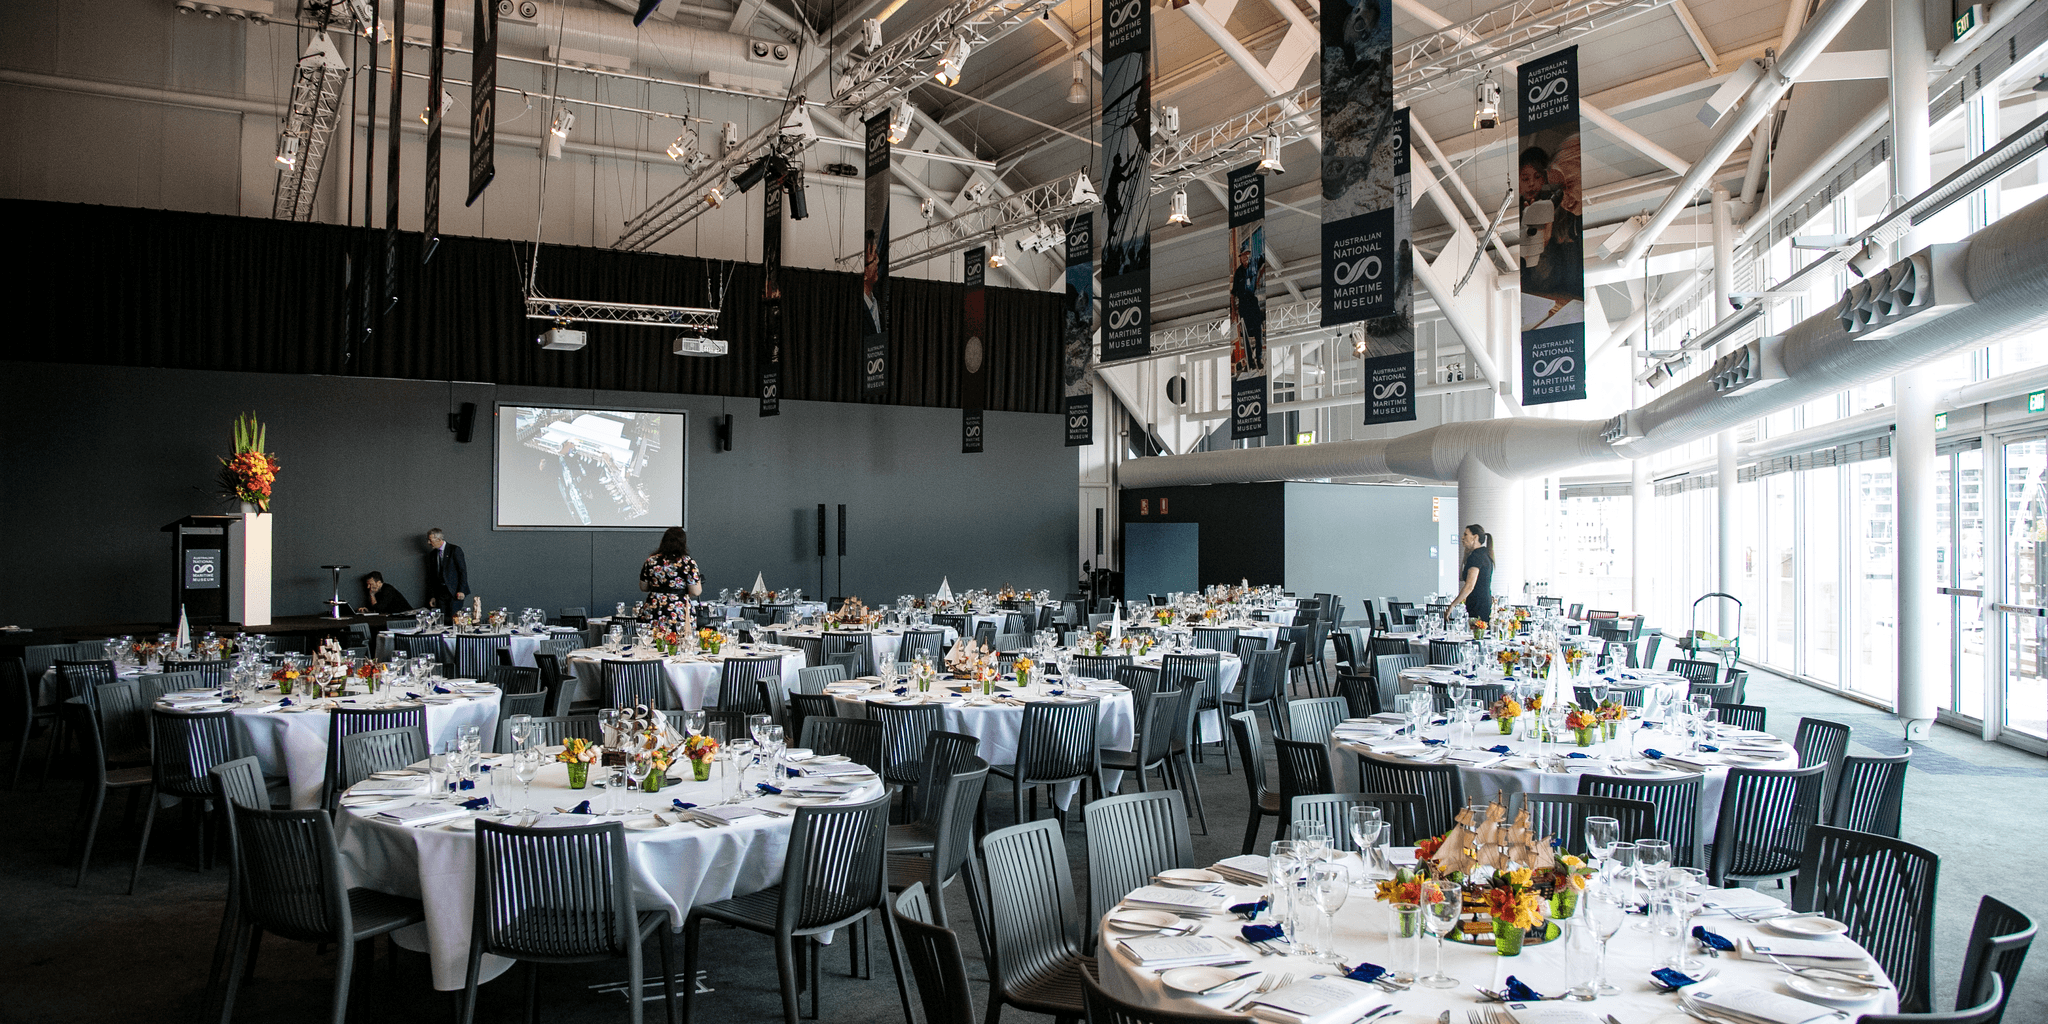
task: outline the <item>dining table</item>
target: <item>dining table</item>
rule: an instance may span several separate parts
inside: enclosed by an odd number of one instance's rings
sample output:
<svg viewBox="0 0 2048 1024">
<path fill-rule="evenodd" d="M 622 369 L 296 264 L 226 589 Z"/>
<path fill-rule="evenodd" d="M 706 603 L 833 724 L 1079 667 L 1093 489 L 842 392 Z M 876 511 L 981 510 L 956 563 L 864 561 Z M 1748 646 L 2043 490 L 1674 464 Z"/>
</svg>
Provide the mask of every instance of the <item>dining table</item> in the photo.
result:
<svg viewBox="0 0 2048 1024">
<path fill-rule="evenodd" d="M 536 666 L 534 655 L 544 640 L 581 637 L 582 630 L 565 626 L 547 626 L 538 631 L 511 630 L 497 633 L 469 634 L 475 636 L 502 636 L 507 638 L 513 666 L 532 668 Z M 376 653 L 388 659 L 391 646 L 390 637 L 419 635 L 419 630 L 390 630 L 379 634 L 380 642 Z M 441 630 L 444 651 L 450 663 L 455 659 L 456 635 L 453 631 Z"/>
<path fill-rule="evenodd" d="M 615 821 L 623 825 L 632 891 L 639 909 L 666 911 L 671 929 L 681 928 L 691 907 L 761 891 L 780 882 L 796 807 L 872 800 L 884 791 L 876 775 L 839 776 L 810 795 L 799 795 L 795 785 L 774 796 L 758 789 L 763 768 L 735 778 L 732 763 L 718 763 L 710 780 L 673 779 L 657 793 L 622 787 L 614 793 L 597 785 L 597 770 L 589 787 L 571 790 L 566 765 L 545 759 L 528 787 L 517 782 L 508 755 L 489 755 L 481 786 L 492 807 L 469 810 L 431 798 L 424 764 L 374 777 L 343 794 L 336 838 L 348 884 L 423 901 L 426 921 L 396 934 L 399 944 L 428 954 L 434 988 L 445 991 L 465 988 L 474 906 L 477 820 L 527 827 L 568 827 Z M 485 981 L 507 970 L 514 961 L 488 955 L 481 974 Z M 674 771 L 689 776 L 686 763 Z"/>
<path fill-rule="evenodd" d="M 943 632 L 942 651 L 949 651 L 958 641 L 959 635 L 952 627 L 932 626 L 913 627 L 881 626 L 850 630 L 823 630 L 813 625 L 806 626 L 769 627 L 761 631 L 773 641 L 788 646 L 808 648 L 810 643 L 819 642 L 827 635 L 845 636 L 868 635 L 872 637 L 873 656 L 877 665 L 897 661 L 904 634 L 911 630 L 938 630 Z"/>
<path fill-rule="evenodd" d="M 601 702 L 603 695 L 601 677 L 602 661 L 660 662 L 678 709 L 696 710 L 717 705 L 725 662 L 735 657 L 776 657 L 786 692 L 796 692 L 798 670 L 806 666 L 803 653 L 797 648 L 772 643 L 725 644 L 715 653 L 690 649 L 670 656 L 650 647 L 629 645 L 616 652 L 601 648 L 585 648 L 570 652 L 565 660 L 576 680 L 575 699 Z"/>
<path fill-rule="evenodd" d="M 1235 691 L 1242 673 L 1242 660 L 1234 653 L 1212 652 L 1176 644 L 1161 643 L 1145 654 L 1133 656 L 1134 667 L 1160 669 L 1167 655 L 1217 653 L 1219 662 L 1218 694 Z M 1196 728 L 1198 743 L 1226 742 L 1226 738 L 1219 711 L 1211 708 L 1197 716 Z M 1089 653 L 1078 647 L 1069 647 L 1062 650 L 1062 654 L 1069 657 Z"/>
<path fill-rule="evenodd" d="M 1666 670 L 1622 669 L 1614 671 L 1587 671 L 1571 685 L 1588 687 L 1605 686 L 1612 699 L 1620 699 L 1623 693 L 1639 695 L 1636 706 L 1654 708 L 1689 695 L 1690 679 Z M 1503 685 L 1505 679 L 1496 671 L 1479 671 L 1447 665 L 1432 665 L 1404 669 L 1397 676 L 1397 689 L 1403 694 L 1435 684 L 1449 684 L 1462 679 L 1467 684 Z"/>
</svg>

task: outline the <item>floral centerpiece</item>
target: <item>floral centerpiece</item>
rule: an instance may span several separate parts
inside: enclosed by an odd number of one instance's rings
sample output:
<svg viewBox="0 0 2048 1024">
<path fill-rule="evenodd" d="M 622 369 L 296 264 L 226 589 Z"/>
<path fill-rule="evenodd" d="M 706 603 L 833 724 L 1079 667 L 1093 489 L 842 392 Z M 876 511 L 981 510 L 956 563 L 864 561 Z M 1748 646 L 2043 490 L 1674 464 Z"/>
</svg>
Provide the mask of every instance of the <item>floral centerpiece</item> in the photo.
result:
<svg viewBox="0 0 2048 1024">
<path fill-rule="evenodd" d="M 718 653 L 724 641 L 724 635 L 715 629 L 707 628 L 700 628 L 696 634 L 698 650 L 714 654 Z"/>
<path fill-rule="evenodd" d="M 1578 746 L 1590 746 L 1594 739 L 1594 733 L 1599 723 L 1597 712 L 1582 709 L 1573 704 L 1567 712 L 1565 724 L 1574 734 L 1575 741 Z"/>
<path fill-rule="evenodd" d="M 1153 610 L 1153 617 L 1158 624 L 1162 626 L 1171 625 L 1175 617 L 1175 611 L 1170 606 L 1162 606 Z"/>
<path fill-rule="evenodd" d="M 1517 699 L 1509 695 L 1504 695 L 1494 701 L 1490 708 L 1490 712 L 1499 726 L 1500 733 L 1504 735 L 1513 733 L 1515 720 L 1522 714 L 1524 709 Z"/>
<path fill-rule="evenodd" d="M 366 690 L 373 691 L 378 687 L 380 678 L 384 672 L 384 666 L 372 660 L 366 660 L 356 668 L 354 674 L 359 679 Z"/>
<path fill-rule="evenodd" d="M 273 683 L 277 685 L 282 696 L 292 696 L 294 688 L 301 675 L 300 669 L 294 664 L 288 662 L 273 671 L 271 676 Z"/>
<path fill-rule="evenodd" d="M 229 456 L 221 459 L 220 482 L 224 497 L 254 506 L 259 512 L 268 512 L 274 482 L 280 466 L 275 454 L 264 452 L 267 430 L 252 413 L 236 418 L 233 428 L 233 447 Z"/>
<path fill-rule="evenodd" d="M 580 737 L 567 737 L 564 741 L 564 749 L 556 755 L 556 760 L 565 764 L 567 769 L 569 789 L 583 789 L 587 785 L 590 766 L 599 762 L 602 750 L 586 738 Z"/>
<path fill-rule="evenodd" d="M 1460 929 L 1468 941 L 1490 939 L 1500 956 L 1518 955 L 1526 941 L 1545 942 L 1550 936 L 1548 926 L 1549 900 L 1559 866 L 1552 838 L 1535 836 L 1525 809 L 1509 823 L 1504 805 L 1498 798 L 1478 817 L 1470 807 L 1457 813 L 1456 824 L 1427 859 L 1437 873 L 1472 872 L 1480 881 L 1465 885 L 1462 897 L 1468 920 Z M 1574 872 L 1579 865 L 1567 865 L 1563 871 Z"/>
<path fill-rule="evenodd" d="M 1496 654 L 1496 658 L 1500 665 L 1504 674 L 1512 675 L 1516 664 L 1521 660 L 1523 653 L 1519 649 L 1512 647 L 1503 647 Z"/>
<path fill-rule="evenodd" d="M 1576 673 L 1582 663 L 1590 657 L 1590 653 L 1586 650 L 1576 646 L 1565 648 L 1564 657 L 1568 671 Z"/>
<path fill-rule="evenodd" d="M 1490 919 L 1496 951 L 1504 956 L 1519 955 L 1529 930 L 1542 929 L 1546 923 L 1547 906 L 1544 896 L 1535 887 L 1533 871 L 1526 867 L 1495 873 L 1482 895 L 1486 912 Z"/>
<path fill-rule="evenodd" d="M 1085 647 L 1091 656 L 1101 656 L 1111 641 L 1109 630 L 1098 628 L 1083 641 L 1081 646 Z"/>
<path fill-rule="evenodd" d="M 1549 880 L 1552 890 L 1550 914 L 1553 919 L 1566 919 L 1574 916 L 1579 894 L 1586 890 L 1598 868 L 1573 854 L 1559 854 L 1550 872 Z"/>
<path fill-rule="evenodd" d="M 1403 867 L 1396 869 L 1394 877 L 1377 882 L 1375 899 L 1382 902 L 1423 904 L 1443 902 L 1447 897 L 1447 885 L 1436 878 L 1424 860 L 1415 867 Z"/>
<path fill-rule="evenodd" d="M 1015 661 L 1012 667 L 1016 678 L 1016 685 L 1021 688 L 1029 685 L 1032 672 L 1036 664 L 1029 658 L 1025 656 L 1019 656 Z"/>
<path fill-rule="evenodd" d="M 1599 706 L 1596 711 L 1596 716 L 1603 729 L 1603 737 L 1610 740 L 1616 738 L 1620 723 L 1629 717 L 1629 708 L 1620 702 L 1610 699 Z"/>
<path fill-rule="evenodd" d="M 679 653 L 685 639 L 678 631 L 657 629 L 651 636 L 651 641 L 658 651 L 664 656 L 673 656 Z"/>
<path fill-rule="evenodd" d="M 699 782 L 708 780 L 711 766 L 719 750 L 719 742 L 709 735 L 700 734 L 690 736 L 684 741 L 680 749 L 683 756 L 690 761 L 694 779 Z"/>
</svg>

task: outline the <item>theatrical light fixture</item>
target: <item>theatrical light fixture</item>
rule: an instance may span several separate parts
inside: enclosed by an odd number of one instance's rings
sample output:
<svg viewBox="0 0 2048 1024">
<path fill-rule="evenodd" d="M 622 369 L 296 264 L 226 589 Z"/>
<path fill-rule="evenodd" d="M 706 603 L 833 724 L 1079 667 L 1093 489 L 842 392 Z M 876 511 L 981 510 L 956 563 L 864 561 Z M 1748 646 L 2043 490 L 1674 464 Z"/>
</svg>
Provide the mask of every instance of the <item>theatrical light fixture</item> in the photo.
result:
<svg viewBox="0 0 2048 1024">
<path fill-rule="evenodd" d="M 575 124 L 575 116 L 572 110 L 562 107 L 555 116 L 546 141 L 546 156 L 551 159 L 561 158 L 564 142 Z"/>
<path fill-rule="evenodd" d="M 1086 104 L 1090 99 L 1086 84 L 1086 65 L 1082 58 L 1076 57 L 1072 63 L 1072 79 L 1067 99 L 1068 103 L 1076 105 Z"/>
<path fill-rule="evenodd" d="M 1847 265 L 1849 270 L 1859 278 L 1868 278 L 1873 271 L 1884 268 L 1888 263 L 1884 248 L 1874 240 L 1867 244 L 1847 261 Z"/>
<path fill-rule="evenodd" d="M 451 94 L 444 90 L 441 97 L 440 114 L 445 117 L 451 110 L 454 102 Z M 420 119 L 423 125 L 431 125 L 434 111 L 431 105 L 423 107 Z"/>
<path fill-rule="evenodd" d="M 795 167 L 785 174 L 783 181 L 784 188 L 788 198 L 787 209 L 791 220 L 802 220 L 808 217 L 807 197 L 802 167 Z"/>
<path fill-rule="evenodd" d="M 1501 85 L 1489 74 L 1477 83 L 1475 95 L 1475 112 L 1473 126 L 1475 130 L 1489 130 L 1499 126 L 1500 119 Z"/>
<path fill-rule="evenodd" d="M 881 48 L 883 44 L 882 23 L 878 18 L 865 18 L 861 22 L 862 43 L 867 53 L 872 53 Z"/>
<path fill-rule="evenodd" d="M 796 139 L 801 142 L 817 138 L 805 98 L 798 94 L 789 113 L 785 115 L 779 128 L 779 132 L 783 137 Z"/>
<path fill-rule="evenodd" d="M 898 106 L 888 126 L 888 138 L 891 144 L 901 144 L 907 139 L 912 129 L 916 110 L 914 104 L 906 97 Z"/>
<path fill-rule="evenodd" d="M 278 165 L 288 169 L 296 167 L 300 150 L 300 139 L 296 135 L 282 134 L 279 139 L 279 145 L 275 160 Z"/>
<path fill-rule="evenodd" d="M 979 180 L 975 180 L 966 187 L 962 194 L 963 199 L 970 204 L 978 204 L 986 197 L 990 189 L 986 182 Z"/>
<path fill-rule="evenodd" d="M 1649 218 L 1648 214 L 1638 214 L 1619 225 L 1600 242 L 1597 251 L 1601 258 L 1611 258 L 1620 252 L 1624 251 L 1637 234 L 1648 224 Z"/>
<path fill-rule="evenodd" d="M 729 151 L 738 148 L 741 141 L 738 123 L 732 121 L 728 121 L 723 124 L 721 131 L 724 148 Z"/>
<path fill-rule="evenodd" d="M 933 219 L 936 214 L 936 206 L 934 200 L 927 198 L 922 200 L 919 205 L 919 212 L 921 217 L 928 221 Z"/>
<path fill-rule="evenodd" d="M 729 345 L 727 340 L 705 336 L 685 334 L 677 337 L 673 342 L 672 353 L 678 356 L 720 356 L 728 354 Z"/>
<path fill-rule="evenodd" d="M 1188 198 L 1185 189 L 1176 189 L 1171 196 L 1168 223 L 1185 226 L 1191 224 L 1191 219 L 1188 212 Z"/>
<path fill-rule="evenodd" d="M 1257 169 L 1260 174 L 1275 174 L 1284 173 L 1284 167 L 1281 160 L 1282 139 L 1276 134 L 1270 134 L 1261 138 L 1260 149 L 1260 159 Z"/>
<path fill-rule="evenodd" d="M 949 87 L 957 86 L 964 70 L 964 66 L 972 51 L 972 46 L 965 37 L 956 37 L 941 58 L 932 77 L 938 84 Z"/>
<path fill-rule="evenodd" d="M 1366 355 L 1369 345 L 1369 341 L 1367 333 L 1362 324 L 1354 327 L 1351 331 L 1351 346 L 1354 356 L 1362 358 Z"/>
<path fill-rule="evenodd" d="M 1007 261 L 1003 253 L 999 237 L 994 237 L 991 241 L 986 262 L 987 267 L 991 269 L 999 269 L 1007 265 Z"/>
<path fill-rule="evenodd" d="M 1079 206 L 1094 205 L 1100 202 L 1099 195 L 1084 171 L 1077 173 L 1074 188 L 1069 202 L 1069 206 Z"/>
<path fill-rule="evenodd" d="M 1165 133 L 1169 136 L 1177 136 L 1181 128 L 1180 108 L 1176 105 L 1164 105 L 1161 109 Z"/>
<path fill-rule="evenodd" d="M 681 161 L 694 156 L 696 141 L 694 134 L 686 133 L 677 137 L 666 149 L 667 156 L 672 160 Z"/>
<path fill-rule="evenodd" d="M 703 198 L 708 205 L 714 208 L 722 206 L 725 196 L 721 188 L 715 186 L 707 191 Z"/>
<path fill-rule="evenodd" d="M 748 191 L 766 177 L 768 170 L 768 158 L 764 157 L 749 164 L 732 179 L 732 184 L 736 192 L 742 194 Z"/>
</svg>

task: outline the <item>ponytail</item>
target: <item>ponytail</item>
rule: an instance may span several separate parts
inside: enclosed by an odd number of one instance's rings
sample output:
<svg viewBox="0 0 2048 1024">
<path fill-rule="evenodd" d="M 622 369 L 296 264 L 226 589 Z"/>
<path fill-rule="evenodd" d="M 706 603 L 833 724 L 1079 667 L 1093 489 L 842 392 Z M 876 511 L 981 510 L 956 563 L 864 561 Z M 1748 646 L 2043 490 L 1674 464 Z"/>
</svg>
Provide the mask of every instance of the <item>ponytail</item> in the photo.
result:
<svg viewBox="0 0 2048 1024">
<path fill-rule="evenodd" d="M 1475 523 L 1466 525 L 1465 530 L 1479 539 L 1481 545 L 1486 551 L 1490 559 L 1494 556 L 1493 547 L 1493 539 L 1490 533 L 1486 532 L 1481 525 Z"/>
</svg>

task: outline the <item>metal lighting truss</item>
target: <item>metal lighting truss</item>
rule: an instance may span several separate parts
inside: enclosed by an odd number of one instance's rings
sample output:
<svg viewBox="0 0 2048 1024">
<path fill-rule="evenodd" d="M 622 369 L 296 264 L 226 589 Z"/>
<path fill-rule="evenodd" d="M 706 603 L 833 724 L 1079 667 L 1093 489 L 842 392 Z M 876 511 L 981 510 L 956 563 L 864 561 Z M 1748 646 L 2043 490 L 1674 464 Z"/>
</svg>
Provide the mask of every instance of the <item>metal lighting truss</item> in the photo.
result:
<svg viewBox="0 0 2048 1024">
<path fill-rule="evenodd" d="M 1246 146 L 1254 147 L 1265 136 L 1278 134 L 1286 145 L 1320 131 L 1320 103 L 1321 85 L 1319 81 L 1201 129 L 1173 139 L 1154 151 L 1151 162 L 1153 173 L 1152 192 L 1156 194 L 1175 188 L 1244 160 Z"/>
<path fill-rule="evenodd" d="M 721 310 L 714 308 L 680 307 L 554 298 L 530 295 L 525 298 L 526 318 L 565 324 L 572 321 L 679 329 L 708 335 L 717 329 Z"/>
<path fill-rule="evenodd" d="M 630 251 L 644 251 L 691 220 L 715 206 L 708 196 L 714 187 L 723 189 L 734 171 L 771 152 L 790 159 L 816 141 L 816 135 L 796 136 L 782 134 L 782 126 L 789 122 L 792 109 L 805 101 L 800 96 L 785 100 L 782 115 L 747 137 L 742 143 L 691 176 L 680 186 L 655 201 L 645 210 L 628 221 L 612 248 Z"/>
<path fill-rule="evenodd" d="M 1147 359 L 1230 346 L 1232 342 L 1231 323 L 1227 316 L 1155 331 L 1151 334 L 1151 349 Z M 1266 308 L 1267 343 L 1270 344 L 1322 330 L 1320 300 L 1313 299 L 1284 303 L 1269 303 Z M 1352 325 L 1346 324 L 1329 330 L 1347 329 Z"/>
<path fill-rule="evenodd" d="M 279 167 L 274 193 L 273 218 L 294 221 L 310 221 L 331 138 L 338 124 L 341 95 L 349 70 L 324 32 L 315 35 L 295 68 L 288 110 L 280 130 L 279 153 L 295 152 L 294 162 Z"/>
<path fill-rule="evenodd" d="M 1536 0 L 1520 0 L 1394 47 L 1394 89 L 1411 103 L 1420 96 L 1490 66 L 1500 66 L 1639 15 L 1669 5 L 1673 0 L 1576 0 L 1551 7 Z"/>
<path fill-rule="evenodd" d="M 1087 189 L 1083 201 L 1075 202 L 1086 178 L 1085 172 L 1074 172 L 1050 182 L 1005 196 L 995 197 L 910 234 L 892 238 L 890 248 L 890 267 L 898 269 L 967 249 L 994 238 L 999 245 L 1002 233 L 1060 219 L 1076 209 L 1097 205 L 1092 187 Z M 841 266 L 856 266 L 863 257 L 858 253 L 838 259 Z"/>
<path fill-rule="evenodd" d="M 954 40 L 964 38 L 977 51 L 1058 5 L 1055 0 L 960 0 L 869 54 L 849 64 L 834 84 L 831 105 L 842 110 L 860 110 L 891 94 L 904 91 L 932 77 L 940 59 Z"/>
</svg>

